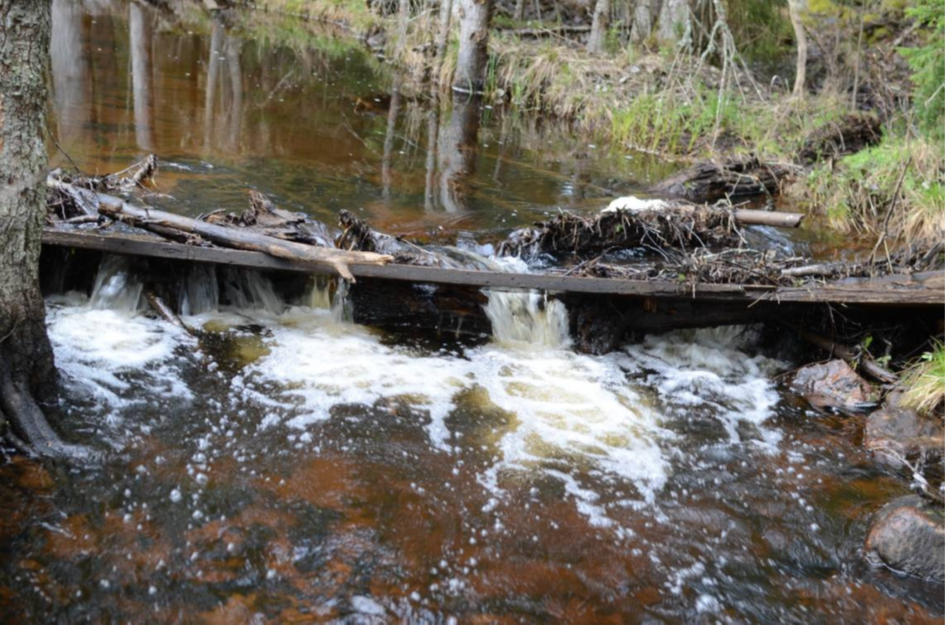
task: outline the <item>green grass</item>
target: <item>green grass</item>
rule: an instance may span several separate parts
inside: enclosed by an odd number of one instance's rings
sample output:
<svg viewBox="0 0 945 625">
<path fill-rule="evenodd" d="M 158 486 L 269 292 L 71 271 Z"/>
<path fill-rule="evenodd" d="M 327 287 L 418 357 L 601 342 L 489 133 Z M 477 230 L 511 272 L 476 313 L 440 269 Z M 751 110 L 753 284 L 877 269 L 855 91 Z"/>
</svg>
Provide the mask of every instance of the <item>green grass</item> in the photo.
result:
<svg viewBox="0 0 945 625">
<path fill-rule="evenodd" d="M 905 370 L 902 380 L 902 385 L 906 389 L 900 402 L 902 406 L 914 409 L 918 412 L 926 414 L 934 411 L 945 402 L 945 343 L 935 341 L 932 351 L 924 353 L 918 360 Z"/>
<path fill-rule="evenodd" d="M 885 138 L 880 144 L 843 158 L 836 164 L 822 164 L 813 169 L 805 182 L 808 193 L 808 201 L 814 213 L 824 214 L 831 226 L 845 232 L 875 233 L 892 207 L 897 185 L 902 175 L 902 186 L 889 222 L 891 234 L 900 236 L 905 242 L 940 238 L 945 227 L 945 189 L 939 172 L 942 162 L 941 147 L 924 139 L 892 135 Z"/>
</svg>

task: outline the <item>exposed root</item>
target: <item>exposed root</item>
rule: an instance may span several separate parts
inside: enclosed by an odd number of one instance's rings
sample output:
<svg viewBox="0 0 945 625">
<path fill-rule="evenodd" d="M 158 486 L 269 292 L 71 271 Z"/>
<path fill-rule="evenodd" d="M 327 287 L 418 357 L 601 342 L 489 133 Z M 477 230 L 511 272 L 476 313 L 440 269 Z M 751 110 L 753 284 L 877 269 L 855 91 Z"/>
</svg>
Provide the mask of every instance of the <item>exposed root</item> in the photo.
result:
<svg viewBox="0 0 945 625">
<path fill-rule="evenodd" d="M 5 415 L 11 430 L 5 437 L 17 448 L 25 447 L 41 457 L 64 458 L 78 460 L 91 460 L 94 456 L 93 451 L 85 446 L 71 444 L 63 442 L 49 424 L 40 408 L 22 382 L 15 379 L 5 358 L 0 353 L 0 415 Z"/>
</svg>

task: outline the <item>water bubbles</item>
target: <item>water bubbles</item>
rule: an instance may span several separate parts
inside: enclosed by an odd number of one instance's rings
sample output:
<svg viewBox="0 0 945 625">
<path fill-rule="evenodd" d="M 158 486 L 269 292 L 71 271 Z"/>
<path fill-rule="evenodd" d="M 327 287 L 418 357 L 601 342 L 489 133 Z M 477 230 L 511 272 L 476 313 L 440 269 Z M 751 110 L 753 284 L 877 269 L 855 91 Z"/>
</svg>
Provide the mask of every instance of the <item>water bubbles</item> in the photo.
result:
<svg viewBox="0 0 945 625">
<path fill-rule="evenodd" d="M 182 499 L 182 493 L 177 487 L 170 492 L 169 498 L 172 503 L 179 503 Z"/>
</svg>

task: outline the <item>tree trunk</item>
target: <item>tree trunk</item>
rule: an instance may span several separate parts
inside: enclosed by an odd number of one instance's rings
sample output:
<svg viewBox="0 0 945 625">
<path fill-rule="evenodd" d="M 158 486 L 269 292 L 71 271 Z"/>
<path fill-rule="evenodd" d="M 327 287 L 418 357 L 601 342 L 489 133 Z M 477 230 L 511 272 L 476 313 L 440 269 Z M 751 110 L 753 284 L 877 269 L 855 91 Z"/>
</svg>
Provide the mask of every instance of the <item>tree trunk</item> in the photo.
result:
<svg viewBox="0 0 945 625">
<path fill-rule="evenodd" d="M 652 0 L 636 0 L 633 16 L 633 23 L 630 38 L 633 43 L 643 43 L 650 35 L 652 31 L 654 18 L 654 13 L 652 9 Z"/>
<path fill-rule="evenodd" d="M 39 260 L 42 228 L 45 216 L 45 179 L 48 159 L 45 145 L 47 86 L 51 21 L 49 0 L 0 0 L 0 93 L 0 250 L 0 422 L 9 437 L 20 438 L 41 454 L 62 455 L 75 451 L 62 443 L 50 427 L 33 397 L 52 397 L 56 388 L 56 375 L 51 346 L 46 333 L 44 304 L 39 287 Z"/>
<path fill-rule="evenodd" d="M 136 141 L 139 148 L 148 153 L 155 151 L 153 137 L 152 79 L 151 66 L 151 25 L 147 9 L 133 2 L 129 6 L 129 43 L 131 50 L 131 64 L 134 120 Z"/>
<path fill-rule="evenodd" d="M 435 65 L 432 74 L 433 91 L 438 89 L 443 81 L 442 70 L 444 64 L 445 56 L 450 36 L 450 25 L 452 16 L 453 0 L 441 0 L 437 37 L 436 38 L 436 48 Z"/>
<path fill-rule="evenodd" d="M 662 6 L 657 31 L 658 39 L 662 41 L 678 41 L 684 39 L 685 34 L 689 29 L 690 13 L 688 0 L 665 0 Z"/>
<path fill-rule="evenodd" d="M 463 92 L 475 92 L 482 89 L 488 53 L 488 36 L 493 4 L 492 0 L 458 0 L 459 4 L 458 14 L 460 21 L 459 50 L 456 72 L 452 89 Z"/>
<path fill-rule="evenodd" d="M 440 175 L 439 189 L 442 209 L 451 213 L 465 212 L 467 198 L 469 194 L 469 179 L 475 172 L 478 149 L 478 132 L 480 123 L 481 103 L 479 97 L 470 97 L 463 94 L 454 94 L 450 120 L 448 125 L 441 124 L 437 152 Z"/>
<path fill-rule="evenodd" d="M 796 76 L 792 96 L 798 98 L 803 98 L 805 93 L 806 71 L 807 55 L 808 51 L 806 34 L 801 16 L 802 12 L 805 8 L 805 4 L 804 0 L 789 0 L 788 4 L 790 17 L 791 21 L 797 41 L 797 51 Z"/>
<path fill-rule="evenodd" d="M 597 0 L 593 17 L 591 32 L 587 44 L 587 52 L 591 54 L 600 54 L 604 52 L 605 41 L 610 15 L 610 0 Z"/>
</svg>

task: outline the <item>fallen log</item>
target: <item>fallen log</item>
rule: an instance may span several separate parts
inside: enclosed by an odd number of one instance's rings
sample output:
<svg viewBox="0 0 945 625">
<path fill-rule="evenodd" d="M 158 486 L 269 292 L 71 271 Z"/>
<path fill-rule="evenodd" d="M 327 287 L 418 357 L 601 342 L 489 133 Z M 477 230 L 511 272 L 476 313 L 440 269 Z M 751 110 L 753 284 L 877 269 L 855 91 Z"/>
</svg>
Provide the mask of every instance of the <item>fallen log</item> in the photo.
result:
<svg viewBox="0 0 945 625">
<path fill-rule="evenodd" d="M 784 228 L 794 228 L 799 227 L 803 219 L 804 215 L 800 213 L 796 213 L 745 209 L 737 209 L 733 212 L 736 222 L 740 225 L 760 225 Z"/>
<path fill-rule="evenodd" d="M 159 210 L 134 206 L 116 197 L 93 192 L 98 213 L 115 220 L 119 220 L 163 236 L 170 236 L 169 231 L 179 234 L 194 235 L 218 245 L 241 250 L 261 252 L 281 259 L 331 267 L 346 280 L 353 282 L 354 278 L 348 264 L 383 265 L 390 261 L 393 257 L 367 252 L 354 252 L 314 246 L 280 239 L 255 232 L 217 225 Z M 51 178 L 49 183 L 51 187 L 68 194 L 78 194 L 78 190 L 70 185 Z"/>
<path fill-rule="evenodd" d="M 335 247 L 335 233 L 323 223 L 309 219 L 304 213 L 294 213 L 278 208 L 266 195 L 254 190 L 250 190 L 250 206 L 239 215 L 222 209 L 198 216 L 198 220 L 213 224 L 246 229 L 276 238 L 328 248 Z"/>
<path fill-rule="evenodd" d="M 857 366 L 864 372 L 880 382 L 888 384 L 896 383 L 899 379 L 897 375 L 881 366 L 877 363 L 864 351 L 840 344 L 803 328 L 794 328 L 802 339 L 813 345 L 822 349 L 827 352 L 840 358 L 850 364 Z"/>
<path fill-rule="evenodd" d="M 653 194 L 682 199 L 698 203 L 713 202 L 727 198 L 733 202 L 754 197 L 776 195 L 780 189 L 781 182 L 794 171 L 794 167 L 787 165 L 761 162 L 757 157 L 752 156 L 744 159 L 735 158 L 719 163 L 708 161 L 699 163 L 668 178 L 656 185 L 652 190 Z"/>
</svg>

